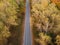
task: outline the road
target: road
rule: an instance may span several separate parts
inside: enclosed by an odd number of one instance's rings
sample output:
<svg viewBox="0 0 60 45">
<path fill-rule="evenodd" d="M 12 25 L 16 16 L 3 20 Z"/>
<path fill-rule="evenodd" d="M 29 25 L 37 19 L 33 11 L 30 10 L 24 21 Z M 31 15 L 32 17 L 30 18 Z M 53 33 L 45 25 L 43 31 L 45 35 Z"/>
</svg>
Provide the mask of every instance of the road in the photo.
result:
<svg viewBox="0 0 60 45">
<path fill-rule="evenodd" d="M 30 7 L 29 0 L 26 0 L 26 9 L 25 22 L 25 26 L 24 35 L 23 39 L 24 37 L 23 41 L 24 39 L 23 44 L 24 45 L 32 45 L 32 38 L 31 33 L 32 35 L 30 28 Z"/>
</svg>

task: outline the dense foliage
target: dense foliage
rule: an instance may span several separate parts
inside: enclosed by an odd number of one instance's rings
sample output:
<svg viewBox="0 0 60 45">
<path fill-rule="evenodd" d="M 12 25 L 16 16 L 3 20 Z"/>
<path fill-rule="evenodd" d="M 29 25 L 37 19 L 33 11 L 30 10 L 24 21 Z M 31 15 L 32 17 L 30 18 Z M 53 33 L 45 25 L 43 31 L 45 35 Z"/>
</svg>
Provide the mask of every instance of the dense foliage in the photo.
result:
<svg viewBox="0 0 60 45">
<path fill-rule="evenodd" d="M 10 36 L 10 34 L 9 29 L 10 25 L 17 25 L 16 21 L 17 17 L 16 13 L 17 15 L 17 10 L 18 6 L 16 2 L 17 1 L 11 0 L 1 0 L 0 3 L 0 40 L 3 36 L 3 39 L 5 37 L 6 38 Z"/>
<path fill-rule="evenodd" d="M 35 0 L 31 0 L 31 24 L 34 37 L 35 42 L 39 43 L 39 45 L 60 45 L 60 9 L 59 11 L 60 7 L 60 2 L 56 0 L 57 1 L 53 0 L 37 0 L 39 1 Z"/>
<path fill-rule="evenodd" d="M 12 28 L 15 26 L 16 29 L 18 26 L 20 26 L 21 22 L 22 22 L 22 18 L 23 18 L 25 11 L 24 10 L 25 10 L 25 5 L 23 0 L 0 0 L 0 44 L 2 40 L 9 38 L 11 36 L 11 38 L 12 38 L 15 34 L 17 35 L 16 33 L 19 32 L 17 31 L 17 32 L 15 31 L 13 32 L 14 29 L 12 29 L 12 31 L 10 32 L 11 26 L 12 26 Z M 3 43 L 1 44 L 0 45 L 3 45 Z M 13 33 L 12 35 L 11 32 Z M 14 32 L 16 32 L 16 33 L 14 33 Z M 17 29 L 20 30 L 20 29 Z M 22 15 L 23 15 L 23 16 Z M 17 27 L 16 26 L 17 26 Z M 14 35 L 13 35 L 14 34 Z M 10 39 L 9 39 L 10 40 Z M 11 39 L 12 40 L 12 39 Z M 5 41 L 6 42 L 6 41 Z M 5 44 L 4 44 L 5 45 Z M 9 44 L 8 45 L 9 45 Z"/>
</svg>

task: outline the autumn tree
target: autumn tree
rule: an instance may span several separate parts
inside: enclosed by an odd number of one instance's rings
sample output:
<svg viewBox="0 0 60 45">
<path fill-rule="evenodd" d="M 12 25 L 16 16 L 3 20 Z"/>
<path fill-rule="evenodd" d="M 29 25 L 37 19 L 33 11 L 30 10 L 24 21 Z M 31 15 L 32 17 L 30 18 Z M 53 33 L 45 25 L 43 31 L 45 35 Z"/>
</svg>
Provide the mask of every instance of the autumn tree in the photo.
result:
<svg viewBox="0 0 60 45">
<path fill-rule="evenodd" d="M 37 0 L 39 1 L 35 0 L 32 0 L 31 3 L 31 19 L 32 17 L 31 21 L 32 29 L 34 37 L 40 39 L 39 41 L 43 40 L 39 38 L 39 34 L 42 33 L 42 34 L 45 33 L 44 36 L 45 34 L 52 38 L 52 40 L 55 40 L 55 37 L 59 34 L 60 36 L 60 10 L 59 9 L 60 7 L 58 2 L 56 3 L 54 3 L 50 0 Z M 43 45 L 47 42 L 46 41 L 42 44 L 41 43 L 41 42 L 39 43 L 42 45 Z M 50 41 L 54 44 L 55 44 L 55 41 Z M 42 39 L 44 37 L 43 35 Z M 46 38 L 48 38 L 47 36 Z M 48 45 L 47 43 L 46 45 Z M 40 36 L 41 36 L 41 35 L 40 34 Z M 49 38 L 49 40 L 50 40 L 50 39 Z M 58 45 L 58 44 L 57 43 L 57 45 Z"/>
<path fill-rule="evenodd" d="M 4 38 L 8 38 L 11 34 L 9 31 L 10 26 L 13 25 L 18 25 L 17 21 L 16 23 L 17 17 L 17 13 L 18 9 L 17 11 L 18 6 L 17 2 L 14 0 L 0 0 L 0 41 L 4 39 Z M 1 44 L 0 43 L 0 45 L 1 45 Z"/>
</svg>

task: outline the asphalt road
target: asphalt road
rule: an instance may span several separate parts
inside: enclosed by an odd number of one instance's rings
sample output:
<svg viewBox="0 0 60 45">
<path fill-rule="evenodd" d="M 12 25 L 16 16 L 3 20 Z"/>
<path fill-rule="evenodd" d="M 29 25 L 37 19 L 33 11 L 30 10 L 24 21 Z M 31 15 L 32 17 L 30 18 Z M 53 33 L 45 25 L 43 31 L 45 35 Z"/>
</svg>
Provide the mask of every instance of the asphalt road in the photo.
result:
<svg viewBox="0 0 60 45">
<path fill-rule="evenodd" d="M 23 45 L 32 45 L 32 39 L 30 27 L 30 7 L 29 0 L 26 0 L 26 9 L 25 22 L 25 26 L 24 35 L 23 39 L 24 37 Z"/>
</svg>

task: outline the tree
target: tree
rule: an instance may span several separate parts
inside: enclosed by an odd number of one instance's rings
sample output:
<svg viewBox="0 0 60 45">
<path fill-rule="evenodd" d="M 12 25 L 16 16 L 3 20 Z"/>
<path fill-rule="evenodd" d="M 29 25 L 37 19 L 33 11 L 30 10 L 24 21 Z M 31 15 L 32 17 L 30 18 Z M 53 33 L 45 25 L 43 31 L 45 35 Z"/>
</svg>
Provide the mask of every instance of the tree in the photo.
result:
<svg viewBox="0 0 60 45">
<path fill-rule="evenodd" d="M 45 33 L 46 35 L 51 36 L 52 39 L 55 40 L 55 37 L 59 34 L 60 35 L 60 10 L 59 9 L 60 7 L 58 2 L 57 3 L 53 3 L 51 0 L 39 0 L 38 2 L 37 0 L 34 0 L 31 2 L 31 17 L 32 19 L 31 19 L 31 23 L 32 23 L 32 30 L 33 30 L 34 37 L 37 37 L 39 39 L 39 35 L 38 34 L 40 34 L 42 32 L 42 33 Z M 36 34 L 38 35 L 38 37 L 36 36 Z M 52 41 L 52 42 L 55 42 L 55 41 Z M 44 45 L 40 43 L 41 45 Z M 39 33 L 37 34 L 37 33 Z M 34 29 L 35 28 L 35 29 Z M 52 34 L 52 35 L 51 35 Z M 40 39 L 41 40 L 41 39 Z M 54 43 L 53 44 L 54 44 Z"/>
<path fill-rule="evenodd" d="M 16 22 L 17 18 L 17 12 L 18 14 L 17 10 L 18 12 L 17 8 L 18 10 L 18 5 L 16 1 L 14 0 L 0 0 L 0 40 L 4 40 L 2 39 L 7 38 L 12 34 L 9 32 L 9 29 L 11 25 L 15 25 L 15 26 L 19 24 Z"/>
</svg>

